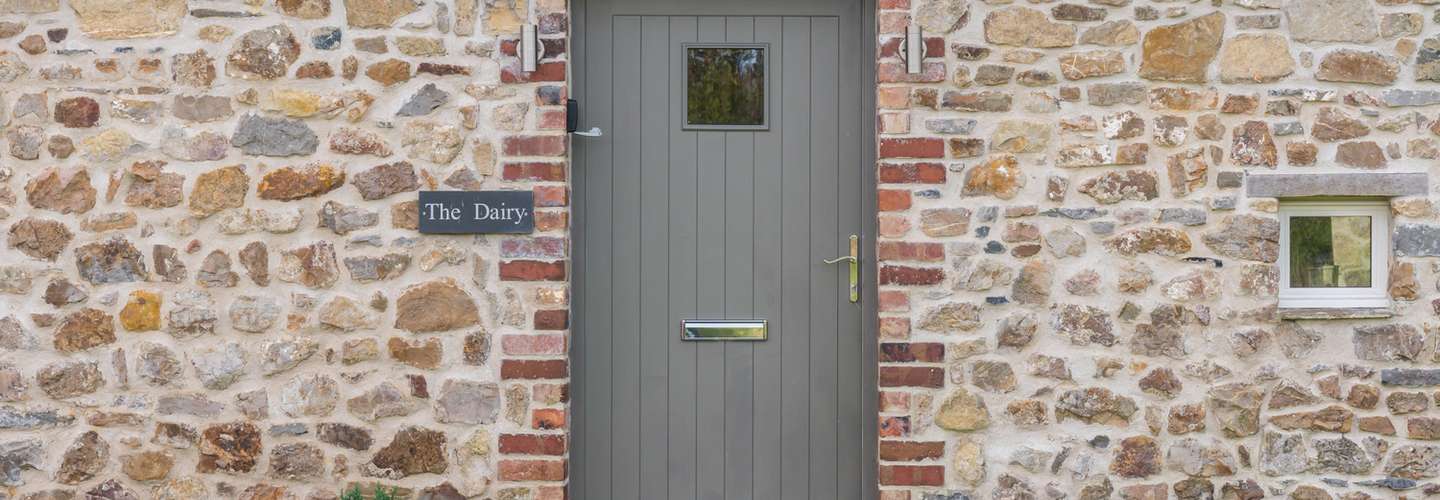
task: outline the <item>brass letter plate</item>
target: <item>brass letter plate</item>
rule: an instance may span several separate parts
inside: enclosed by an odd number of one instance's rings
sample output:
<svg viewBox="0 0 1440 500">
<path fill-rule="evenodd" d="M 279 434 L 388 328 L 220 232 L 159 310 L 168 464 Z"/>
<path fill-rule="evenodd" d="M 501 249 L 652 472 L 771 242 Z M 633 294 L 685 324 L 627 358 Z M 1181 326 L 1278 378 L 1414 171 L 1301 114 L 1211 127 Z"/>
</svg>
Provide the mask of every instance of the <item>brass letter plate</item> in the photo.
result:
<svg viewBox="0 0 1440 500">
<path fill-rule="evenodd" d="M 693 341 L 761 341 L 767 339 L 768 325 L 767 320 L 683 320 L 682 325 L 682 340 Z"/>
</svg>

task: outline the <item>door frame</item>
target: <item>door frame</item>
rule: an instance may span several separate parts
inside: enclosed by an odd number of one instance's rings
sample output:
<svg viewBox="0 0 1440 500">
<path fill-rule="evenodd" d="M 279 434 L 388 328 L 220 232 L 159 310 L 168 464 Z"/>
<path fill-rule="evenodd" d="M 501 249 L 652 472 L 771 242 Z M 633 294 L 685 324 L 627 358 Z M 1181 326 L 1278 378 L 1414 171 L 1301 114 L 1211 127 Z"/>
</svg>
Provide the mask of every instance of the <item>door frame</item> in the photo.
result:
<svg viewBox="0 0 1440 500">
<path fill-rule="evenodd" d="M 861 481 L 864 498 L 878 498 L 878 423 L 878 290 L 877 243 L 878 211 L 877 149 L 878 138 L 876 124 L 878 119 L 876 66 L 878 29 L 876 0 L 858 0 L 861 37 L 860 50 L 848 56 L 861 67 L 859 126 L 860 130 L 860 186 L 861 222 L 860 226 L 861 294 L 861 383 L 862 461 Z M 570 218 L 571 250 L 570 295 L 571 325 L 579 325 L 583 309 L 579 304 L 585 278 L 583 244 L 585 240 L 584 185 L 587 180 L 584 157 L 577 145 L 589 139 L 571 134 L 569 151 L 571 188 Z M 577 97 L 585 95 L 586 72 L 585 41 L 588 0 L 570 0 L 569 63 L 569 97 L 579 101 L 579 129 L 584 130 L 593 125 L 585 121 L 585 102 Z M 576 336 L 584 333 L 572 330 L 569 343 L 571 371 L 569 411 L 573 414 L 582 409 L 583 377 L 577 376 L 576 363 L 583 353 Z M 574 435 L 579 431 L 574 424 L 582 420 L 571 416 L 567 430 L 570 461 L 575 461 Z M 698 12 L 665 12 L 674 15 L 722 15 L 718 12 L 702 11 Z M 758 12 L 754 15 L 777 15 L 769 12 Z M 836 248 L 836 255 L 843 253 L 844 249 Z"/>
</svg>

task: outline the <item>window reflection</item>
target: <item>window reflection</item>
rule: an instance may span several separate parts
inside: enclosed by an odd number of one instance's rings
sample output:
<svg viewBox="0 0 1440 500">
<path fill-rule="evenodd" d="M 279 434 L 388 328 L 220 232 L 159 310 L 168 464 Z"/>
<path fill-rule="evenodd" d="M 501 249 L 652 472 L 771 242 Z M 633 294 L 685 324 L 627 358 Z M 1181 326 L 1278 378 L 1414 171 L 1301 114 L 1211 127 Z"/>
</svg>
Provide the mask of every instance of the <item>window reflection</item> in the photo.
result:
<svg viewBox="0 0 1440 500">
<path fill-rule="evenodd" d="M 1367 216 L 1299 216 L 1290 218 L 1290 288 L 1366 288 L 1372 285 L 1371 256 L 1372 245 L 1371 218 Z"/>
</svg>

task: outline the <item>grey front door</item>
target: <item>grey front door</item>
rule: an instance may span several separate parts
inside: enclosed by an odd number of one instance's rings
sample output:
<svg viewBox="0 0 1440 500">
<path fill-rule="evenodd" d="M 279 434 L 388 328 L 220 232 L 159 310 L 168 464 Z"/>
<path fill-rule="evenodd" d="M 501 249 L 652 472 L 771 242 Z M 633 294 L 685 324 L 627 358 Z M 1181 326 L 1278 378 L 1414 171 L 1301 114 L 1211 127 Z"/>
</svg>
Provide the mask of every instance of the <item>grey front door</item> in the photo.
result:
<svg viewBox="0 0 1440 500">
<path fill-rule="evenodd" d="M 572 499 L 857 499 L 874 497 L 874 368 L 873 297 L 863 292 L 860 304 L 849 301 L 847 267 L 820 262 L 848 253 L 850 234 L 866 236 L 874 218 L 871 149 L 873 112 L 866 66 L 873 63 L 873 28 L 866 29 L 861 0 L 696 0 L 680 1 L 588 0 L 576 6 L 575 77 L 581 128 L 602 127 L 602 138 L 575 137 L 575 311 L 571 469 Z M 685 128 L 685 44 L 731 43 L 768 47 L 767 130 L 694 130 Z M 766 319 L 770 338 L 756 342 L 681 341 L 681 323 L 687 319 Z"/>
</svg>

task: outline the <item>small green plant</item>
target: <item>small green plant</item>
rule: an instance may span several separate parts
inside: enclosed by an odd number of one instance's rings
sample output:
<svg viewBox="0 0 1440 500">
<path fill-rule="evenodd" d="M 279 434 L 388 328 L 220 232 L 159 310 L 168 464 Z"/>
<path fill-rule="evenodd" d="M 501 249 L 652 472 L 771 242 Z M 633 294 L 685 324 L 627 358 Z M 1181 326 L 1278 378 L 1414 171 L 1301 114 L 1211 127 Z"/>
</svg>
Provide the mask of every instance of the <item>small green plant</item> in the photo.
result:
<svg viewBox="0 0 1440 500">
<path fill-rule="evenodd" d="M 374 487 L 373 500 L 395 500 L 398 487 L 393 487 L 388 490 L 378 485 Z M 341 496 L 341 500 L 366 500 L 365 496 L 360 485 L 354 485 L 347 491 L 342 492 Z"/>
</svg>

